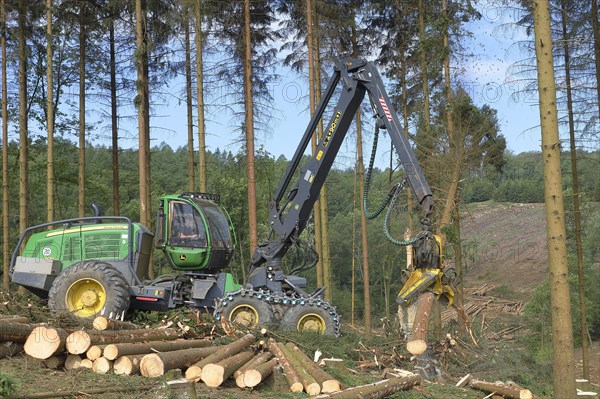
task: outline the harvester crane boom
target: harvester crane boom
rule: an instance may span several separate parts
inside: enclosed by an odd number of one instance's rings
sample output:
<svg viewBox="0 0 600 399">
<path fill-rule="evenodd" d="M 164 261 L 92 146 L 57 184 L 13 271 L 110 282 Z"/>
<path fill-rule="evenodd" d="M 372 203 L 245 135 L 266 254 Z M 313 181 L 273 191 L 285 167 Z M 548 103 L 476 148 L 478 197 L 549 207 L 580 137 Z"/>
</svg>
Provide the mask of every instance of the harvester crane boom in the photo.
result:
<svg viewBox="0 0 600 399">
<path fill-rule="evenodd" d="M 408 141 L 403 132 L 395 110 L 384 87 L 381 76 L 373 63 L 358 59 L 346 59 L 335 66 L 334 73 L 323 95 L 295 152 L 269 206 L 271 230 L 267 239 L 255 250 L 252 257 L 251 270 L 266 262 L 276 268 L 294 241 L 304 229 L 318 197 L 352 121 L 366 94 L 368 94 L 377 118 L 376 122 L 379 127 L 387 130 L 407 175 L 407 181 L 422 209 L 422 217 L 428 217 L 432 212 L 433 206 L 432 193 Z M 290 184 L 298 169 L 302 158 L 321 118 L 333 95 L 341 83 L 341 93 L 331 119 L 308 165 L 302 170 L 294 187 L 289 191 Z M 285 203 L 281 204 L 287 191 Z"/>
</svg>

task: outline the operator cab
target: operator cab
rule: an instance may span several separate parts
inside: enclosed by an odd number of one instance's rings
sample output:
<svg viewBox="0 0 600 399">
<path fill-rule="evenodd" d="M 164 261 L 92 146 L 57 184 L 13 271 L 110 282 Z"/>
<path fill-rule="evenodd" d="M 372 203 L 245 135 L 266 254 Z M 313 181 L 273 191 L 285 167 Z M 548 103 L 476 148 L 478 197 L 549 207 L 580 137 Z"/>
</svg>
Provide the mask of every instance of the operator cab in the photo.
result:
<svg viewBox="0 0 600 399">
<path fill-rule="evenodd" d="M 164 251 L 172 267 L 181 270 L 194 271 L 202 269 L 215 270 L 221 270 L 227 266 L 232 256 L 235 243 L 233 227 L 225 210 L 219 203 L 219 196 L 213 194 L 199 193 L 184 193 L 178 196 L 166 196 L 161 198 L 158 212 L 157 237 L 156 246 Z"/>
</svg>

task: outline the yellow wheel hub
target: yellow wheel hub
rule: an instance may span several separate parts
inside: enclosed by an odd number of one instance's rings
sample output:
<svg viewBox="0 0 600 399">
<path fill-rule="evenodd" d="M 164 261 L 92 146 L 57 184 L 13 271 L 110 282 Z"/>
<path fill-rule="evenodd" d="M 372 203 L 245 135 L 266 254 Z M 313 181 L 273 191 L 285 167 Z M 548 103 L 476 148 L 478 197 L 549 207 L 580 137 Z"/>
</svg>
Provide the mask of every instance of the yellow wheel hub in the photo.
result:
<svg viewBox="0 0 600 399">
<path fill-rule="evenodd" d="M 297 330 L 301 332 L 309 331 L 323 333 L 326 328 L 326 324 L 323 318 L 319 314 L 313 313 L 309 313 L 302 316 L 299 320 L 297 324 Z"/>
<path fill-rule="evenodd" d="M 241 304 L 232 309 L 229 315 L 229 320 L 235 324 L 249 328 L 251 328 L 259 324 L 259 315 L 257 310 L 253 306 L 246 304 Z"/>
<path fill-rule="evenodd" d="M 86 278 L 75 281 L 67 290 L 65 298 L 65 302 L 67 306 L 68 311 L 79 317 L 91 317 L 99 313 L 105 305 L 106 301 L 106 292 L 102 284 L 97 280 L 89 278 Z"/>
</svg>

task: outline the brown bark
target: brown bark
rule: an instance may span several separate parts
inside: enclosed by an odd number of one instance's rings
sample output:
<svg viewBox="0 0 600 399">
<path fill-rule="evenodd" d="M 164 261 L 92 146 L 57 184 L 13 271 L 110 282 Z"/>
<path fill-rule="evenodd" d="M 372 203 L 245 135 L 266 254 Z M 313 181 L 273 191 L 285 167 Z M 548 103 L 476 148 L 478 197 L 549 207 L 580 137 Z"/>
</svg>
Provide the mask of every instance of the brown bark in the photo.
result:
<svg viewBox="0 0 600 399">
<path fill-rule="evenodd" d="M 9 202 L 8 156 L 8 112 L 7 71 L 7 54 L 6 7 L 5 0 L 1 0 L 0 7 L 1 52 L 2 86 L 2 143 L 6 143 L 2 147 L 2 225 L 3 237 L 9 237 L 10 233 Z M 3 284 L 2 286 L 5 291 L 9 290 L 10 281 L 9 277 L 10 257 L 10 248 L 8 239 L 2 239 L 3 265 Z"/>
<path fill-rule="evenodd" d="M 24 344 L 24 349 L 25 353 L 32 357 L 39 359 L 46 359 L 53 355 L 64 351 L 68 333 L 62 329 L 45 326 L 39 326 L 34 328 Z"/>
<path fill-rule="evenodd" d="M 475 380 L 471 380 L 468 384 L 472 387 L 487 393 L 495 393 L 500 395 L 506 398 L 515 399 L 532 399 L 533 397 L 532 393 L 529 390 L 495 383 L 491 383 L 483 381 Z"/>
<path fill-rule="evenodd" d="M 86 45 L 87 35 L 86 30 L 85 11 L 86 3 L 81 1 L 79 13 L 79 130 L 78 134 L 79 138 L 78 181 L 78 213 L 79 217 L 85 217 L 85 168 L 86 164 L 85 160 L 86 142 L 85 144 L 86 134 L 85 118 L 86 108 Z"/>
<path fill-rule="evenodd" d="M 79 355 L 77 355 L 70 354 L 66 357 L 64 366 L 67 371 L 73 370 L 81 367 L 82 359 Z M 90 358 L 85 360 L 87 360 L 91 362 Z"/>
<path fill-rule="evenodd" d="M 115 360 L 113 364 L 113 370 L 115 374 L 124 375 L 132 375 L 139 374 L 140 370 L 140 363 L 144 356 L 148 354 L 141 354 L 139 355 L 122 356 Z"/>
<path fill-rule="evenodd" d="M 552 362 L 554 395 L 561 398 L 574 397 L 576 393 L 575 380 L 572 330 L 568 275 L 566 239 L 560 157 L 561 145 L 558 132 L 558 119 L 556 101 L 556 86 L 555 81 L 549 6 L 548 1 L 532 0 L 533 7 L 535 42 L 539 96 L 539 102 L 542 138 L 542 158 L 544 162 L 545 203 L 546 213 L 548 257 L 551 293 L 553 358 Z"/>
<path fill-rule="evenodd" d="M 25 316 L 13 315 L 1 315 L 0 318 L 0 323 L 7 323 L 5 322 L 12 323 L 16 323 L 27 324 L 30 322 L 29 318 Z"/>
<path fill-rule="evenodd" d="M 105 374 L 109 372 L 112 368 L 113 364 L 113 362 L 103 357 L 100 357 L 93 361 L 92 370 L 96 373 L 101 374 Z"/>
<path fill-rule="evenodd" d="M 255 160 L 253 111 L 252 74 L 252 68 L 251 64 L 252 60 L 251 27 L 250 14 L 250 0 L 244 0 L 244 50 L 243 69 L 245 116 L 246 148 L 248 187 L 248 205 L 250 252 L 251 256 L 253 254 L 257 243 L 257 225 L 256 202 Z"/>
<path fill-rule="evenodd" d="M 418 374 L 413 376 L 405 377 L 399 377 L 381 381 L 376 383 L 351 388 L 333 393 L 319 395 L 313 398 L 316 399 L 326 399 L 330 398 L 335 399 L 353 399 L 357 398 L 366 399 L 379 399 L 384 398 L 396 392 L 409 389 L 421 382 L 421 378 Z"/>
<path fill-rule="evenodd" d="M 425 48 L 425 24 L 423 4 L 423 0 L 418 0 L 419 38 L 420 53 L 419 51 L 421 66 L 422 87 L 423 95 L 423 115 L 427 131 L 429 130 L 430 124 L 430 112 L 429 99 L 428 82 L 427 59 Z"/>
<path fill-rule="evenodd" d="M 171 328 L 161 329 L 148 330 L 144 329 L 134 330 L 105 331 L 89 330 L 85 331 L 81 330 L 76 331 L 69 335 L 66 345 L 68 352 L 74 354 L 81 354 L 86 352 L 91 345 L 97 345 L 117 343 L 126 343 L 163 340 L 174 340 L 179 338 L 179 333 L 175 330 Z"/>
<path fill-rule="evenodd" d="M 241 388 L 244 388 L 245 386 L 243 383 L 244 379 L 243 375 L 245 371 L 257 367 L 257 366 L 265 363 L 271 359 L 273 355 L 269 352 L 263 352 L 257 354 L 245 364 L 234 372 L 233 376 L 236 381 L 236 385 Z"/>
<path fill-rule="evenodd" d="M 316 382 L 315 378 L 309 373 L 308 369 L 298 358 L 294 356 L 288 348 L 282 343 L 277 343 L 281 351 L 287 358 L 291 365 L 297 373 L 304 388 L 304 389 L 310 396 L 317 395 L 321 392 L 321 388 L 320 384 Z"/>
<path fill-rule="evenodd" d="M 17 323 L 0 320 L 0 342 L 4 342 L 8 341 L 21 343 L 25 343 L 28 337 L 35 328 L 40 326 L 38 325 Z"/>
<path fill-rule="evenodd" d="M 172 369 L 189 367 L 199 361 L 199 360 L 211 355 L 219 348 L 217 347 L 206 347 L 204 348 L 193 348 L 161 353 L 155 353 L 144 356 L 140 362 L 140 371 L 143 376 L 148 377 L 156 377 L 164 375 L 164 373 Z"/>
<path fill-rule="evenodd" d="M 239 387 L 243 388 L 245 387 L 252 388 L 258 385 L 272 374 L 275 367 L 278 363 L 277 359 L 272 359 L 267 362 L 245 371 L 240 377 L 243 377 L 241 384 L 236 381 Z"/>
<path fill-rule="evenodd" d="M 202 368 L 208 364 L 213 363 L 217 363 L 246 349 L 255 341 L 255 336 L 248 334 L 241 338 L 227 345 L 221 347 L 212 354 L 189 367 L 185 374 L 185 379 L 198 381 L 201 377 Z"/>
<path fill-rule="evenodd" d="M 285 344 L 291 354 L 307 369 L 310 374 L 321 387 L 321 392 L 328 393 L 341 390 L 341 385 L 339 381 L 334 378 L 322 369 L 314 362 L 301 350 L 292 343 Z"/>
<path fill-rule="evenodd" d="M 19 343 L 7 342 L 2 342 L 4 343 L 0 343 L 0 359 L 2 359 L 6 357 L 11 357 L 15 356 L 19 354 L 23 351 L 23 345 Z"/>
<path fill-rule="evenodd" d="M 195 191 L 195 167 L 194 162 L 195 158 L 194 149 L 193 113 L 192 100 L 191 52 L 190 47 L 189 6 L 184 2 L 183 7 L 185 8 L 183 21 L 185 46 L 185 69 L 186 91 L 186 105 L 187 127 L 187 142 L 188 146 L 187 150 L 188 154 L 188 191 L 192 192 Z"/>
<path fill-rule="evenodd" d="M 577 161 L 577 152 L 575 138 L 575 128 L 573 112 L 573 104 L 571 84 L 570 52 L 567 25 L 567 19 L 566 0 L 561 0 L 561 7 L 562 9 L 561 16 L 563 52 L 564 56 L 566 89 L 570 148 L 571 171 L 573 183 L 573 197 L 575 228 L 575 235 L 577 262 L 578 278 L 578 292 L 580 308 L 580 328 L 582 352 L 582 359 L 583 379 L 590 379 L 589 358 L 587 316 L 585 289 L 585 277 L 583 261 L 583 248 L 581 234 L 581 217 L 579 197 L 579 191 Z"/>
<path fill-rule="evenodd" d="M 591 10 L 592 28 L 594 40 L 594 51 L 595 67 L 596 81 L 597 103 L 598 111 L 600 114 L 600 26 L 599 22 L 598 1 L 596 0 L 592 0 Z"/>
<path fill-rule="evenodd" d="M 28 194 L 29 190 L 28 167 L 28 136 L 27 99 L 27 63 L 26 24 L 27 2 L 24 0 L 18 0 L 18 50 L 19 68 L 18 72 L 19 82 L 19 231 L 21 235 L 28 226 Z"/>
<path fill-rule="evenodd" d="M 54 191 L 55 187 L 54 166 L 54 113 L 53 90 L 53 36 L 52 34 L 53 0 L 47 0 L 46 5 L 46 15 L 47 25 L 46 36 L 47 42 L 46 46 L 47 62 L 47 110 L 46 114 L 47 120 L 47 221 L 50 222 L 54 221 L 55 212 L 54 209 Z"/>
<path fill-rule="evenodd" d="M 130 330 L 141 329 L 142 327 L 136 324 L 124 321 L 116 320 L 112 320 L 105 316 L 98 316 L 93 320 L 92 327 L 96 330 Z"/>
<path fill-rule="evenodd" d="M 432 306 L 435 300 L 435 294 L 429 291 L 425 291 L 419 295 L 416 301 L 415 317 L 410 334 L 407 340 L 407 350 L 414 355 L 419 355 L 425 352 L 427 348 L 427 333 L 429 321 L 429 317 L 431 313 Z"/>
<path fill-rule="evenodd" d="M 113 213 L 116 217 L 120 213 L 119 200 L 119 159 L 118 136 L 118 122 L 117 99 L 116 66 L 115 39 L 114 18 L 112 15 L 108 17 L 109 29 L 110 76 L 111 115 L 111 138 L 112 144 L 111 148 L 112 158 L 112 172 L 113 180 L 112 184 L 113 190 L 112 196 L 113 202 Z"/>
<path fill-rule="evenodd" d="M 211 346 L 211 341 L 204 339 L 196 339 L 194 340 L 155 341 L 140 343 L 119 343 L 107 345 L 104 349 L 104 356 L 110 360 L 114 360 L 122 356 L 144 354 L 150 353 L 154 351 L 163 352 L 193 348 L 201 348 Z"/>
<path fill-rule="evenodd" d="M 273 339 L 269 339 L 269 349 L 278 360 L 279 364 L 282 366 L 283 370 L 285 376 L 291 391 L 295 393 L 302 392 L 304 388 L 302 383 L 300 382 L 300 378 L 296 370 L 292 366 L 290 360 Z"/>
<path fill-rule="evenodd" d="M 206 159 L 205 128 L 204 102 L 203 89 L 203 63 L 202 59 L 203 51 L 202 26 L 202 9 L 201 4 L 202 0 L 196 0 L 195 5 L 195 26 L 196 64 L 197 103 L 198 110 L 197 114 L 198 122 L 198 138 L 199 148 L 198 165 L 200 189 L 201 192 L 206 192 Z"/>
<path fill-rule="evenodd" d="M 209 387 L 218 387 L 225 381 L 232 376 L 234 372 L 248 362 L 253 357 L 253 353 L 250 351 L 245 351 L 216 363 L 211 363 L 202 368 L 201 380 Z"/>
</svg>

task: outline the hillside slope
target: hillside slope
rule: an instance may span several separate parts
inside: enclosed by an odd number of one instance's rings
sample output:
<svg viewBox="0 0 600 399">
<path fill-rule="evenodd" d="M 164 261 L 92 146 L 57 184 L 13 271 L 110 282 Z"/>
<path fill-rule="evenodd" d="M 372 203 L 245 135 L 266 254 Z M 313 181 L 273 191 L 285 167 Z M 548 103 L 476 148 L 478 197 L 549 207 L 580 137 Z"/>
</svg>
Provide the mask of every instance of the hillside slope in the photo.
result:
<svg viewBox="0 0 600 399">
<path fill-rule="evenodd" d="M 507 285 L 513 292 L 528 293 L 543 282 L 547 274 L 546 224 L 544 204 L 503 204 L 486 202 L 468 205 L 462 214 L 461 237 L 464 241 L 464 262 L 466 266 L 465 283 L 467 287 L 486 283 L 498 286 Z"/>
</svg>

